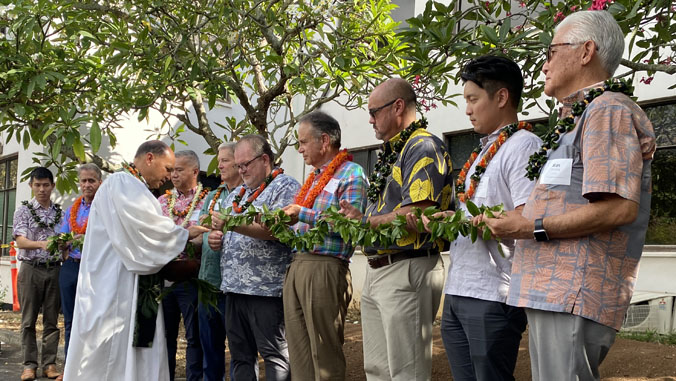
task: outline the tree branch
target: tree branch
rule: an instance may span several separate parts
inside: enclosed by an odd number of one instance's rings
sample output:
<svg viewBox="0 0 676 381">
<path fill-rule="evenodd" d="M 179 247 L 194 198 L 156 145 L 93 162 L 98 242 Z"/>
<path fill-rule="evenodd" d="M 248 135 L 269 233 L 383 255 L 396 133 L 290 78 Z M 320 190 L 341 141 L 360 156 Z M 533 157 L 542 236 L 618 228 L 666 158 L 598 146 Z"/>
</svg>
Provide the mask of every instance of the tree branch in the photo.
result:
<svg viewBox="0 0 676 381">
<path fill-rule="evenodd" d="M 652 64 L 647 64 L 638 62 L 634 62 L 626 59 L 622 59 L 621 62 L 622 65 L 634 70 L 635 71 L 646 71 L 663 72 L 671 75 L 676 74 L 676 65 Z"/>
</svg>

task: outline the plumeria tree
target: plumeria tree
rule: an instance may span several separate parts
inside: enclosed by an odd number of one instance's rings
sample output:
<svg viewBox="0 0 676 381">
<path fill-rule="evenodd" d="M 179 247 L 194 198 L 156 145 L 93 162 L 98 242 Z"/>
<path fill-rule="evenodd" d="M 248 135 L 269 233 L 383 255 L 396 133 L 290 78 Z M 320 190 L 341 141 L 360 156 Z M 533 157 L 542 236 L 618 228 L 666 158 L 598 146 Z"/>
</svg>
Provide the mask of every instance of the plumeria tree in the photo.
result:
<svg viewBox="0 0 676 381">
<path fill-rule="evenodd" d="M 522 67 L 526 82 L 524 92 L 525 104 L 521 107 L 525 114 L 534 107 L 538 107 L 552 118 L 556 118 L 553 100 L 547 100 L 543 103 L 538 102 L 544 92 L 544 81 L 539 75 L 545 60 L 546 47 L 551 43 L 555 26 L 569 14 L 582 10 L 607 10 L 613 14 L 629 41 L 627 47 L 629 58 L 623 60 L 615 76 L 622 77 L 638 75 L 642 83 L 649 85 L 655 72 L 663 72 L 671 75 L 676 74 L 676 45 L 672 37 L 676 34 L 676 6 L 669 0 L 637 0 L 550 1 L 540 0 L 518 1 L 486 1 L 467 0 L 463 1 L 452 1 L 447 5 L 432 1 L 428 2 L 425 11 L 416 17 L 408 20 L 408 28 L 400 34 L 406 44 L 405 53 L 410 62 L 409 75 L 424 79 L 426 88 L 435 90 L 428 97 L 427 102 L 453 103 L 454 94 L 448 93 L 449 84 L 458 83 L 458 68 L 474 57 L 489 54 L 505 55 L 517 61 Z"/>
<path fill-rule="evenodd" d="M 298 118 L 327 102 L 336 101 L 348 108 L 360 107 L 375 82 L 398 70 L 401 45 L 395 33 L 396 24 L 390 19 L 390 0 L 162 0 L 75 1 L 71 0 L 0 0 L 0 74 L 0 128 L 8 139 L 15 139 L 27 146 L 31 141 L 49 148 L 34 161 L 58 167 L 57 188 L 61 193 L 75 188 L 75 164 L 92 161 L 111 172 L 116 166 L 97 154 L 106 136 L 112 147 L 116 144 L 115 132 L 131 114 L 143 122 L 152 111 L 160 112 L 165 121 L 159 126 L 151 126 L 157 134 L 179 139 L 182 133 L 190 131 L 203 137 L 212 154 L 223 140 L 232 140 L 245 133 L 256 132 L 268 137 L 278 155 L 294 142 L 293 128 Z M 245 119 L 210 120 L 208 111 L 224 99 L 232 99 L 244 109 Z"/>
</svg>

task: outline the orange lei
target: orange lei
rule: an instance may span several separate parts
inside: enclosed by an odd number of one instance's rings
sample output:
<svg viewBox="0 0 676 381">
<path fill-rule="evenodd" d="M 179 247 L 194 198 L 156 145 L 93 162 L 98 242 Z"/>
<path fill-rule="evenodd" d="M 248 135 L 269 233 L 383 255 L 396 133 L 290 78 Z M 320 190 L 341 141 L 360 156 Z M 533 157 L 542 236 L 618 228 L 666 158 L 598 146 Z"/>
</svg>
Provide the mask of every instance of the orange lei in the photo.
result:
<svg viewBox="0 0 676 381">
<path fill-rule="evenodd" d="M 334 175 L 336 170 L 342 166 L 342 164 L 349 160 L 352 160 L 352 156 L 348 154 L 347 150 L 342 150 L 334 157 L 322 174 L 316 186 L 315 186 L 310 189 L 315 179 L 316 171 L 313 171 L 308 177 L 306 181 L 296 196 L 294 202 L 299 205 L 308 208 L 312 208 L 316 199 Z"/>
<path fill-rule="evenodd" d="M 240 206 L 239 203 L 246 192 L 244 185 L 238 194 L 233 201 L 233 210 L 237 213 L 242 213 L 262 192 L 272 181 L 275 178 L 280 174 L 283 173 L 283 169 L 279 168 L 274 170 L 268 175 L 264 181 L 256 190 L 251 196 L 249 196 L 243 206 Z"/>
<path fill-rule="evenodd" d="M 80 206 L 83 200 L 84 196 L 83 195 L 76 199 L 72 207 L 70 212 L 69 223 L 71 231 L 77 234 L 85 234 L 87 228 L 88 220 L 88 216 L 85 220 L 84 224 L 81 227 L 77 222 L 77 217 Z"/>
<path fill-rule="evenodd" d="M 223 187 L 219 187 L 216 191 L 215 195 L 214 196 L 211 201 L 209 208 L 208 207 L 209 214 L 213 214 L 213 209 L 221 194 L 225 188 Z"/>
<path fill-rule="evenodd" d="M 480 160 L 475 169 L 475 171 L 471 178 L 469 189 L 465 193 L 465 179 L 470 168 L 480 153 L 480 148 L 475 149 L 463 166 L 461 171 L 458 176 L 456 182 L 456 194 L 458 199 L 462 202 L 466 202 L 474 196 L 482 175 L 490 162 L 499 149 L 512 134 L 521 129 L 531 130 L 533 126 L 528 123 L 521 121 L 514 127 L 510 125 L 503 128 L 495 142 L 491 145 L 486 153 Z"/>
</svg>

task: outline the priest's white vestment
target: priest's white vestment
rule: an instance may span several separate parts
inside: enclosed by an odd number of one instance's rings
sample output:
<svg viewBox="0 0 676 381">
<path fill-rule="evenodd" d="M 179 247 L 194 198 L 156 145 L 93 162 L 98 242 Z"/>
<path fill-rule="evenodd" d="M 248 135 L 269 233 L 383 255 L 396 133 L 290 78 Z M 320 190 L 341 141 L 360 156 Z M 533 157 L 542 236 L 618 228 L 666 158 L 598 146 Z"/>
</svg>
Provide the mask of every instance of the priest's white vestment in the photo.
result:
<svg viewBox="0 0 676 381">
<path fill-rule="evenodd" d="M 148 190 L 145 184 L 128 173 L 118 172 L 108 177 L 98 190 L 91 207 L 83 249 L 76 295 L 74 316 L 64 376 L 64 380 L 95 380 L 158 381 L 169 380 L 168 361 L 161 305 L 159 306 L 155 333 L 152 348 L 132 347 L 138 288 L 139 275 L 156 273 L 183 250 L 188 238 L 188 231 L 176 225 L 172 219 L 164 216 L 157 200 Z"/>
</svg>

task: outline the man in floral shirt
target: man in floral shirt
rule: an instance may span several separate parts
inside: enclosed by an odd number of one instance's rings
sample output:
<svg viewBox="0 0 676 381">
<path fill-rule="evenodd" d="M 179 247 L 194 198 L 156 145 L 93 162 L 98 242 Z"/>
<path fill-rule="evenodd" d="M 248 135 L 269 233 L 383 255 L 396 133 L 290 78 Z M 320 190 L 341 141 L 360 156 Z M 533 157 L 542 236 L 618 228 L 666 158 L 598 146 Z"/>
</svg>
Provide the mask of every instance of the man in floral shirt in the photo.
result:
<svg viewBox="0 0 676 381">
<path fill-rule="evenodd" d="M 59 286 L 58 281 L 61 263 L 61 257 L 52 258 L 47 250 L 47 239 L 55 234 L 55 227 L 58 227 L 62 219 L 62 212 L 58 204 L 52 203 L 50 199 L 54 186 L 53 174 L 46 167 L 38 167 L 31 173 L 29 182 L 34 198 L 23 203 L 15 212 L 14 217 L 13 234 L 18 250 L 18 258 L 21 264 L 18 276 L 18 295 L 22 311 L 21 326 L 22 346 L 24 370 L 21 376 L 22 381 L 36 379 L 36 370 L 38 366 L 38 353 L 35 326 L 41 307 L 43 314 L 43 326 L 41 363 L 45 377 L 53 379 L 62 377 L 55 366 L 60 332 L 57 324 L 60 305 Z"/>
<path fill-rule="evenodd" d="M 182 314 L 184 323 L 187 344 L 186 355 L 186 375 L 188 380 L 202 380 L 202 361 L 203 353 L 199 338 L 197 307 L 198 302 L 197 291 L 193 286 L 187 283 L 183 283 L 176 286 L 162 301 L 162 305 L 168 353 L 170 377 L 174 380 L 176 362 L 177 340 L 179 324 Z M 200 166 L 198 157 L 193 150 L 175 152 L 176 161 L 170 178 L 175 188 L 158 199 L 164 215 L 172 218 L 177 225 L 187 228 L 198 223 L 198 217 L 208 191 L 203 189 L 197 180 Z M 179 256 L 179 260 L 188 260 L 188 254 L 184 251 Z M 196 258 L 199 258 L 199 251 L 201 246 L 195 244 Z M 166 286 L 171 286 L 171 282 L 167 282 Z"/>
<path fill-rule="evenodd" d="M 209 243 L 213 250 L 221 250 L 222 256 L 221 262 L 222 278 L 221 290 L 226 293 L 226 315 L 227 337 L 229 341 L 235 380 L 249 380 L 258 378 L 258 352 L 265 361 L 266 380 L 290 380 L 289 359 L 285 331 L 282 298 L 282 287 L 285 274 L 291 260 L 291 249 L 274 239 L 266 228 L 256 223 L 239 226 L 224 234 L 220 231 L 223 225 L 223 220 L 214 218 L 214 229 L 209 236 Z M 244 182 L 229 194 L 225 204 L 233 206 L 232 214 L 243 213 L 250 205 L 259 210 L 264 204 L 270 209 L 278 209 L 292 203 L 300 185 L 295 179 L 284 174 L 280 168 L 274 168 L 274 156 L 268 142 L 260 135 L 249 135 L 242 138 L 235 147 L 235 161 Z"/>
</svg>

